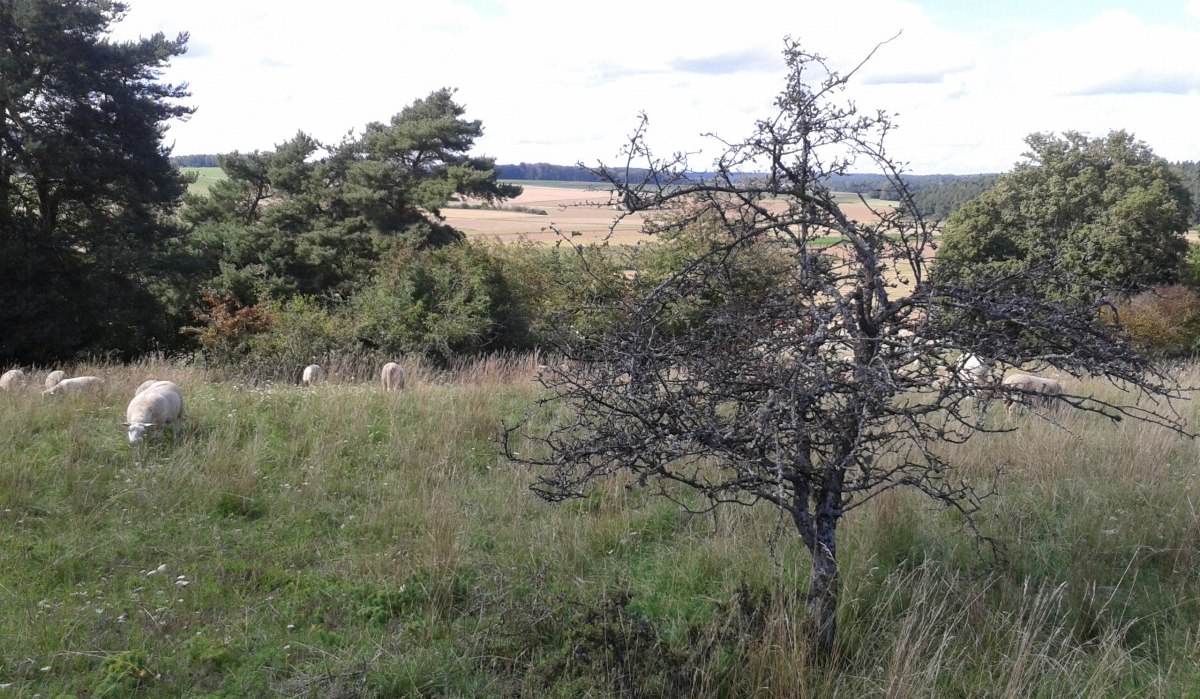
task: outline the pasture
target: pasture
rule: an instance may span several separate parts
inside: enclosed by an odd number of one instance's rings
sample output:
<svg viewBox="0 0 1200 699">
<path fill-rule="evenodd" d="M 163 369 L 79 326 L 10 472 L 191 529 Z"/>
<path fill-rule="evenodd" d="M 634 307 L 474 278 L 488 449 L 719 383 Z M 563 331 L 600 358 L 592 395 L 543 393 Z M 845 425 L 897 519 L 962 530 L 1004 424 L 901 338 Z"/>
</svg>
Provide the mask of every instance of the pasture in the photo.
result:
<svg viewBox="0 0 1200 699">
<path fill-rule="evenodd" d="M 225 178 L 224 172 L 218 167 L 189 167 L 180 169 L 184 174 L 195 174 L 196 180 L 189 185 L 188 192 L 192 194 L 205 194 L 212 184 Z"/>
<path fill-rule="evenodd" d="M 1061 430 L 1032 414 L 1017 418 L 1022 430 L 947 447 L 976 484 L 996 487 L 981 525 L 1000 545 L 996 552 L 974 541 L 957 518 L 908 493 L 888 493 L 847 517 L 842 538 L 843 586 L 838 659 L 830 665 L 810 665 L 796 620 L 808 569 L 792 532 L 768 509 L 725 509 L 715 522 L 615 481 L 575 502 L 548 505 L 527 490 L 534 475 L 499 458 L 494 444 L 501 422 L 515 420 L 535 398 L 536 357 L 488 359 L 444 373 L 409 365 L 409 387 L 389 396 L 367 377 L 373 368 L 332 367 L 325 382 L 313 388 L 227 379 L 198 367 L 163 363 L 69 367 L 107 378 L 101 392 L 56 400 L 0 394 L 0 696 L 439 696 L 616 697 L 1191 696 L 1200 684 L 1200 525 L 1196 487 L 1200 458 L 1194 442 L 1147 426 L 1067 413 Z M 135 386 L 150 376 L 176 381 L 186 392 L 186 422 L 131 448 L 119 423 Z M 1196 386 L 1200 369 L 1188 366 L 1181 378 Z M 1196 406 L 1182 406 L 1196 425 Z M 1005 419 L 997 404 L 988 419 Z"/>
</svg>

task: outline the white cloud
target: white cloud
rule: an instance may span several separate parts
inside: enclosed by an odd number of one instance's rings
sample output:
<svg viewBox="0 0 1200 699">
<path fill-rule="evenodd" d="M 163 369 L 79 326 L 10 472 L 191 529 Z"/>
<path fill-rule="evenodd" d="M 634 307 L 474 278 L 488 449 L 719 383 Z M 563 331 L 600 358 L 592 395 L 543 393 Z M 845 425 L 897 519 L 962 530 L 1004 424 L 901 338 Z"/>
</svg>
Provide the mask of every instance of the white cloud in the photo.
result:
<svg viewBox="0 0 1200 699">
<path fill-rule="evenodd" d="M 1200 151 L 1187 116 L 1200 112 L 1200 65 L 1193 47 L 1200 46 L 1200 28 L 1147 26 L 1123 11 L 1079 18 L 1076 25 L 979 36 L 937 24 L 918 4 L 896 0 L 859 0 L 849 22 L 845 6 L 814 0 L 774 0 L 755 4 L 754 12 L 709 11 L 695 3 L 612 0 L 584 13 L 577 4 L 546 0 L 404 3 L 340 0 L 309 12 L 286 0 L 207 0 L 202 4 L 160 0 L 135 0 L 126 20 L 116 27 L 121 36 L 189 30 L 191 53 L 175 61 L 167 79 L 190 83 L 197 115 L 169 131 L 179 153 L 267 149 L 302 130 L 329 142 L 369 121 L 385 120 L 411 102 L 441 87 L 458 87 L 458 101 L 486 128 L 477 150 L 506 162 L 611 160 L 643 110 L 651 119 L 650 142 L 664 152 L 714 147 L 698 135 L 709 130 L 731 140 L 746 136 L 756 118 L 770 115 L 773 99 L 783 86 L 782 37 L 790 35 L 843 71 L 852 70 L 881 42 L 901 32 L 860 69 L 848 92 L 862 108 L 900 113 L 891 151 L 918 172 L 1006 170 L 1023 150 L 1021 139 L 1032 131 L 1130 129 L 1166 157 L 1198 159 Z M 1187 10 L 1200 17 L 1200 0 L 1190 0 Z"/>
</svg>

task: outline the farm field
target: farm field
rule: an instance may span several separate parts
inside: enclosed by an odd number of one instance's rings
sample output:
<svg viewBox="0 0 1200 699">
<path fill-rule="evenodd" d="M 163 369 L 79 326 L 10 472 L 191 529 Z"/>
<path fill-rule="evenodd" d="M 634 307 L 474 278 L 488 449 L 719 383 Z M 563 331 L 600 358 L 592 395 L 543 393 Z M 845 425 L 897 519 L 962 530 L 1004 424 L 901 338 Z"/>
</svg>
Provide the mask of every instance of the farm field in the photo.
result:
<svg viewBox="0 0 1200 699">
<path fill-rule="evenodd" d="M 725 509 L 715 523 L 615 480 L 575 502 L 549 505 L 529 493 L 534 474 L 500 459 L 494 442 L 500 423 L 514 421 L 534 400 L 537 357 L 509 357 L 437 372 L 410 363 L 411 386 L 395 397 L 376 389 L 370 364 L 330 367 L 330 381 L 314 388 L 230 379 L 196 367 L 162 363 L 67 367 L 107 378 L 102 392 L 55 401 L 35 393 L 0 398 L 0 696 L 30 696 L 889 697 L 904 696 L 1183 697 L 1200 687 L 1200 515 L 1195 504 L 1200 458 L 1195 442 L 1145 426 L 1067 413 L 1061 430 L 1031 414 L 1018 431 L 946 446 L 968 479 L 997 487 L 980 524 L 999 552 L 972 540 L 959 519 L 910 494 L 892 492 L 851 513 L 843 525 L 839 657 L 833 665 L 810 665 L 797 624 L 808 567 L 794 536 L 769 509 Z M 132 390 L 147 376 L 175 380 L 185 391 L 187 421 L 178 429 L 131 448 L 119 423 Z M 1188 367 L 1181 378 L 1189 385 L 1200 383 L 1200 368 Z"/>
<path fill-rule="evenodd" d="M 609 189 L 581 182 L 535 181 L 512 181 L 525 187 L 522 195 L 493 208 L 445 208 L 442 212 L 448 224 L 462 231 L 471 237 L 509 242 L 520 240 L 548 243 L 564 240 L 579 242 L 593 241 L 608 237 L 612 243 L 631 244 L 652 240 L 640 232 L 645 217 L 641 214 L 620 217 L 621 212 L 612 210 Z M 856 195 L 842 193 L 838 198 L 842 209 L 855 220 L 870 220 L 874 218 L 867 207 L 861 203 Z M 212 183 L 224 177 L 220 168 L 184 168 L 184 172 L 196 172 L 199 179 L 188 190 L 193 193 L 204 193 Z M 889 206 L 888 202 L 880 200 L 867 200 L 871 206 Z M 545 211 L 544 215 L 532 211 Z"/>
<path fill-rule="evenodd" d="M 536 242 L 551 242 L 562 239 L 587 241 L 605 237 L 613 227 L 612 242 L 629 244 L 652 239 L 640 232 L 644 219 L 643 213 L 620 218 L 621 212 L 613 210 L 609 190 L 584 186 L 580 183 L 521 183 L 525 188 L 523 194 L 502 205 L 546 211 L 546 215 L 499 209 L 443 209 L 448 224 L 474 237 L 491 237 L 508 243 L 522 238 Z M 838 196 L 841 208 L 852 218 L 859 220 L 874 220 L 869 208 L 854 195 L 843 194 Z M 887 202 L 871 199 L 868 204 L 888 206 Z"/>
<path fill-rule="evenodd" d="M 487 238 L 507 242 L 523 239 L 535 242 L 553 242 L 557 240 L 580 241 L 596 240 L 612 233 L 611 241 L 615 243 L 632 243 L 651 239 L 639 232 L 645 219 L 642 214 L 620 217 L 621 212 L 612 210 L 609 191 L 587 187 L 584 183 L 570 183 L 573 187 L 525 184 L 522 195 L 504 203 L 500 207 L 517 207 L 545 211 L 545 215 L 506 209 L 465 209 L 447 208 L 442 211 L 447 223 L 474 238 Z"/>
</svg>

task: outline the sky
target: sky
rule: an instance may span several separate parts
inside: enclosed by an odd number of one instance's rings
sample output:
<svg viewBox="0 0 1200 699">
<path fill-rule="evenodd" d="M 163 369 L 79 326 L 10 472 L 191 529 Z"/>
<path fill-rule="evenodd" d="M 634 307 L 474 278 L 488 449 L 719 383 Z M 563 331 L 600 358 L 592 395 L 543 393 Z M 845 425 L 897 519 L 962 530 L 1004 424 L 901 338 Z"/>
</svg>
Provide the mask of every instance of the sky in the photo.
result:
<svg viewBox="0 0 1200 699">
<path fill-rule="evenodd" d="M 785 85 L 784 40 L 789 36 L 842 71 L 853 69 L 885 41 L 855 74 L 845 92 L 862 110 L 894 113 L 897 130 L 889 135 L 888 151 L 914 174 L 1004 172 L 1022 159 L 1027 134 L 1073 130 L 1097 136 L 1122 128 L 1171 161 L 1200 159 L 1200 0 L 853 0 L 763 0 L 743 3 L 661 0 L 613 0 L 585 3 L 556 0 L 427 0 L 420 2 L 253 0 L 127 0 L 130 12 L 112 28 L 114 39 L 189 32 L 188 53 L 173 60 L 162 79 L 190 85 L 193 117 L 170 125 L 166 140 L 175 155 L 269 150 L 302 131 L 330 144 L 370 122 L 386 122 L 407 105 L 443 87 L 456 88 L 455 100 L 485 128 L 473 151 L 502 163 L 613 164 L 642 112 L 649 118 L 648 142 L 657 153 L 688 152 L 694 169 L 705 169 L 722 151 L 719 140 L 736 141 L 751 135 L 755 120 L 772 116 L 774 99 Z"/>
</svg>

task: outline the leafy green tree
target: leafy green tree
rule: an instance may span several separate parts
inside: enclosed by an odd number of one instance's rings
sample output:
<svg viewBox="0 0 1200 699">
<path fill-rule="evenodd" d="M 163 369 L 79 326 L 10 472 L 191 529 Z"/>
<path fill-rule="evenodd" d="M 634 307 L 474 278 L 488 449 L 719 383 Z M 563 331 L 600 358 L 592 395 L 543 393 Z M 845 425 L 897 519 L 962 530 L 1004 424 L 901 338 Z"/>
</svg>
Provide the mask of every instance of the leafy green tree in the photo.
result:
<svg viewBox="0 0 1200 699">
<path fill-rule="evenodd" d="M 350 136 L 335 146 L 325 146 L 302 132 L 268 153 L 228 154 L 218 159 L 228 179 L 214 185 L 205 196 L 189 197 L 184 219 L 194 226 L 193 242 L 207 261 L 213 291 L 234 294 L 246 304 L 269 298 L 332 293 L 347 296 L 373 277 L 379 261 L 393 251 L 413 251 L 460 242 L 464 236 L 444 223 L 440 211 L 453 197 L 475 197 L 493 201 L 519 195 L 522 188 L 498 182 L 493 159 L 468 155 L 482 129 L 480 121 L 463 119 L 464 109 L 452 100 L 453 91 L 443 88 L 405 108 L 388 123 L 370 122 L 359 137 Z"/>
<path fill-rule="evenodd" d="M 105 32 L 126 13 L 126 4 L 101 0 L 6 0 L 0 3 L 0 280 L 0 358 L 25 362 L 44 361 L 83 352 L 116 351 L 129 354 L 146 348 L 150 340 L 173 338 L 170 302 L 183 261 L 177 241 L 181 231 L 170 217 L 186 188 L 186 179 L 171 165 L 162 140 L 165 121 L 189 115 L 193 109 L 176 102 L 188 96 L 185 86 L 160 83 L 161 68 L 186 50 L 186 33 L 169 40 L 161 34 L 129 42 L 111 41 Z"/>
<path fill-rule="evenodd" d="M 1061 137 L 1036 133 L 1025 139 L 1030 149 L 1022 162 L 987 191 L 952 215 L 946 223 L 934 276 L 939 281 L 967 281 L 983 275 L 1019 275 L 1038 265 L 1060 271 L 1059 283 L 1028 290 L 1055 295 L 1085 293 L 1092 285 L 1131 288 L 1173 281 L 1188 246 L 1184 238 L 1192 208 L 1190 195 L 1168 163 L 1125 131 L 1115 131 L 1100 139 L 1069 131 Z"/>
<path fill-rule="evenodd" d="M 1194 161 L 1185 161 L 1172 164 L 1172 169 L 1176 171 L 1184 185 L 1188 190 L 1192 199 L 1194 206 L 1190 223 L 1193 227 L 1200 223 L 1200 204 L 1200 184 L 1200 162 Z"/>
</svg>

